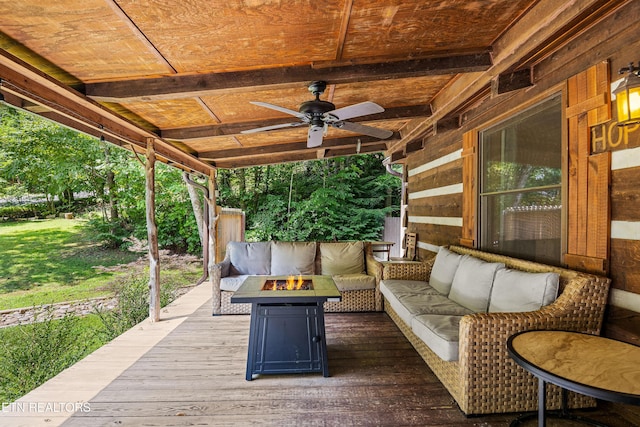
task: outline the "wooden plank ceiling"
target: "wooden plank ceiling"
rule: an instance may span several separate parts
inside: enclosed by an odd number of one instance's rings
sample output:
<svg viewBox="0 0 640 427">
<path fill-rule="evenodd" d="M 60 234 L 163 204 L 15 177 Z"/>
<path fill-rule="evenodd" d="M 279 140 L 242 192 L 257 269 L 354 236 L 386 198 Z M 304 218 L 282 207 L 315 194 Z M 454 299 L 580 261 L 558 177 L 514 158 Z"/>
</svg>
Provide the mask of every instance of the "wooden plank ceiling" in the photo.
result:
<svg viewBox="0 0 640 427">
<path fill-rule="evenodd" d="M 416 126 L 433 114 L 434 98 L 464 74 L 476 75 L 492 66 L 492 46 L 537 0 L 402 0 L 288 0 L 231 0 L 225 1 L 171 0 L 0 0 L 0 79 L 0 89 L 6 101 L 37 112 L 123 146 L 141 150 L 152 137 L 163 147 L 162 159 L 202 172 L 211 167 L 236 167 L 369 152 L 388 152 L 410 129 L 414 138 Z M 307 126 L 243 135 L 241 130 L 298 121 L 295 117 L 249 103 L 258 100 L 297 111 L 300 104 L 314 97 L 306 88 L 313 80 L 326 80 L 329 86 L 321 98 L 332 102 L 339 108 L 369 100 L 384 106 L 386 112 L 350 120 L 394 132 L 392 137 L 382 140 L 330 127 L 320 148 L 306 148 Z"/>
</svg>

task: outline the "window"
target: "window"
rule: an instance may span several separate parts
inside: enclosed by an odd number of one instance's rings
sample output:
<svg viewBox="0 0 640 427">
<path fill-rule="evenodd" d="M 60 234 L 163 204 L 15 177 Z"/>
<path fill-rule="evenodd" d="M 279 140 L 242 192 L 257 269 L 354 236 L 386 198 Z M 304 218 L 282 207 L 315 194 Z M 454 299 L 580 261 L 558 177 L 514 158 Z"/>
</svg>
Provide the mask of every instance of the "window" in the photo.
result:
<svg viewBox="0 0 640 427">
<path fill-rule="evenodd" d="M 557 264 L 561 263 L 562 241 L 562 123 L 561 96 L 557 95 L 479 133 L 479 187 L 480 247 L 485 250 L 542 262 Z"/>
</svg>

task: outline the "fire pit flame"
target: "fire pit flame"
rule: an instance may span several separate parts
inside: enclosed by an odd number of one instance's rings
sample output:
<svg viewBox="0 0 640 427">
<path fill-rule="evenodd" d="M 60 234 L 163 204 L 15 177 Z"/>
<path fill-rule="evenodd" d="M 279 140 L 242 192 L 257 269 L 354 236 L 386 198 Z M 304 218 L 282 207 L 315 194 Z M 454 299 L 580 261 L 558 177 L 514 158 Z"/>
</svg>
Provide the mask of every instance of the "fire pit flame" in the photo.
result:
<svg viewBox="0 0 640 427">
<path fill-rule="evenodd" d="M 272 290 L 313 290 L 312 279 L 303 279 L 300 274 L 297 278 L 293 275 L 286 278 L 288 279 L 281 279 L 267 280 L 264 285 L 262 289 L 263 291 Z"/>
</svg>

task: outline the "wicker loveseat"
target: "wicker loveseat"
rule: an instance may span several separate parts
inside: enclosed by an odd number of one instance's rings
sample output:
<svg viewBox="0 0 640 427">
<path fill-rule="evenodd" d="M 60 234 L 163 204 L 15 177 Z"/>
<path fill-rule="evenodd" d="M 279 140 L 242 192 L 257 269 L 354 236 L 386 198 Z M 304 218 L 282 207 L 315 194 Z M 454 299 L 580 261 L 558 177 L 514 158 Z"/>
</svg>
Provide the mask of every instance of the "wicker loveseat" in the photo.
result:
<svg viewBox="0 0 640 427">
<path fill-rule="evenodd" d="M 213 296 L 213 314 L 249 314 L 251 308 L 250 304 L 232 304 L 229 299 L 249 275 L 331 275 L 341 293 L 341 302 L 326 302 L 324 308 L 326 312 L 349 312 L 382 311 L 382 297 L 379 291 L 379 283 L 381 275 L 381 264 L 373 258 L 371 242 L 272 242 L 229 242 L 224 260 L 214 266 L 212 274 Z"/>
<path fill-rule="evenodd" d="M 446 253 L 467 256 L 467 261 L 493 263 L 500 263 L 494 271 L 494 280 L 498 277 L 497 271 L 502 269 L 506 278 L 511 274 L 526 276 L 547 276 L 539 273 L 555 273 L 558 298 L 554 295 L 539 308 L 520 312 L 504 312 L 500 306 L 505 301 L 499 293 L 512 293 L 503 287 L 524 288 L 520 280 L 503 280 L 499 291 L 495 282 L 488 296 L 487 309 L 464 315 L 466 308 L 454 309 L 456 315 L 447 317 L 445 321 L 433 315 L 433 311 L 445 313 L 453 308 L 446 298 L 450 298 L 457 283 L 452 284 L 448 296 L 429 287 L 430 282 L 438 289 L 442 284 L 442 267 L 438 267 L 437 279 L 430 277 L 437 257 L 418 263 L 388 263 L 384 265 L 380 287 L 384 297 L 384 308 L 450 393 L 465 414 L 479 414 L 533 411 L 537 409 L 537 379 L 517 365 L 507 354 L 506 343 L 509 335 L 526 330 L 568 330 L 599 334 L 607 301 L 610 281 L 606 278 L 461 247 L 451 246 Z M 550 385 L 547 389 L 547 408 L 560 408 L 560 389 Z M 595 405 L 595 399 L 569 393 L 570 407 L 589 407 Z M 436 302 L 424 309 L 417 302 L 428 300 L 427 293 L 433 294 Z M 467 280 L 475 285 L 479 278 L 467 273 Z M 458 342 L 446 342 L 447 333 L 456 337 Z M 431 322 L 432 330 L 425 332 L 425 325 Z M 465 298 L 458 295 L 456 300 L 465 303 Z M 545 289 L 545 298 L 549 299 L 549 290 Z M 425 340 L 434 343 L 430 349 Z"/>
</svg>

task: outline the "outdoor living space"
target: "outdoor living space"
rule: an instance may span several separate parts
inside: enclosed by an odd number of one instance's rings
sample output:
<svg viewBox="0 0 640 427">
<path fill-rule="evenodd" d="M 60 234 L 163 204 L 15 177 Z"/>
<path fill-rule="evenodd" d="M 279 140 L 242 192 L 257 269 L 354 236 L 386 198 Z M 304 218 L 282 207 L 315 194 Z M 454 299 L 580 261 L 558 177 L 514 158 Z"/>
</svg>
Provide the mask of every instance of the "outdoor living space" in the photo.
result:
<svg viewBox="0 0 640 427">
<path fill-rule="evenodd" d="M 145 219 L 149 267 L 149 318 L 17 401 L 3 405 L 0 426 L 187 425 L 304 425 L 533 426 L 537 421 L 514 422 L 523 412 L 535 409 L 541 427 L 547 413 L 563 406 L 610 427 L 640 426 L 640 142 L 640 0 L 378 0 L 181 2 L 173 0 L 21 0 L 0 5 L 0 101 L 79 131 L 100 142 L 122 148 L 144 168 L 144 179 L 135 189 L 113 173 L 124 195 L 146 201 L 137 216 Z M 250 371 L 253 316 L 259 304 L 233 296 L 250 276 L 281 276 L 283 265 L 299 274 L 330 276 L 341 295 L 317 308 L 326 334 L 309 334 L 313 343 L 322 342 L 323 370 L 291 374 Z M 193 240 L 202 250 L 203 282 L 165 308 L 161 308 L 159 246 L 161 214 L 176 211 L 177 196 L 162 206 L 161 168 L 172 168 L 189 184 L 189 215 L 176 214 L 168 223 L 180 226 L 195 213 Z M 357 271 L 326 270 L 323 245 L 393 241 L 397 249 L 408 249 L 407 236 L 414 236 L 410 259 L 368 265 L 369 248 L 360 253 Z M 239 210 L 239 234 L 225 237 L 225 208 Z M 336 278 L 354 273 L 367 279 L 367 287 L 348 288 Z M 307 271 L 291 260 L 313 241 Z M 393 239 L 381 231 L 386 215 L 398 219 Z M 378 170 L 380 180 L 360 177 L 355 171 Z M 224 249 L 229 243 L 246 249 L 246 258 Z M 573 426 L 576 422 L 549 420 L 546 425 Z M 351 211 L 343 209 L 352 200 L 360 201 Z M 561 375 L 577 365 L 572 378 Z M 101 194 L 116 194 L 104 185 Z M 501 405 L 515 399 L 521 406 Z M 50 152 L 65 151 L 59 143 Z"/>
<path fill-rule="evenodd" d="M 156 323 L 144 322 L 3 410 L 1 425 L 6 426 L 103 426 L 270 425 L 307 425 L 344 426 L 355 425 L 478 426 L 508 426 L 517 414 L 504 414 L 466 418 L 449 394 L 385 313 L 328 313 L 326 323 L 330 377 L 326 378 L 319 374 L 261 376 L 253 381 L 246 381 L 244 376 L 249 327 L 249 315 L 210 316 L 210 286 L 204 283 L 163 309 L 162 321 Z M 602 402 L 596 410 L 578 411 L 613 427 L 628 427 L 634 425 L 623 407 Z"/>
</svg>

